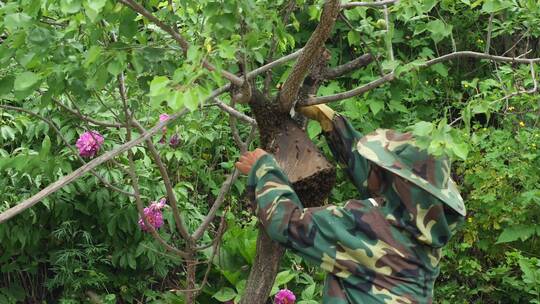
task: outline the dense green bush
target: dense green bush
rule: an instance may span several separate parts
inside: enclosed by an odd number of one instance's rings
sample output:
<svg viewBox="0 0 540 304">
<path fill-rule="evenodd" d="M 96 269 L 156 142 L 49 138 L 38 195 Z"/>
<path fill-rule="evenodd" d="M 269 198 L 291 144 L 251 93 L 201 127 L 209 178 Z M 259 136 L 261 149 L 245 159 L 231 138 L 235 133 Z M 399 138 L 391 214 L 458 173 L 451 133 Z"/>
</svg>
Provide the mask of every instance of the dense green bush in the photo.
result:
<svg viewBox="0 0 540 304">
<path fill-rule="evenodd" d="M 249 70 L 294 51 L 306 43 L 320 14 L 322 1 L 296 0 L 296 8 L 284 23 L 281 16 L 287 12 L 288 1 L 173 1 L 174 12 L 165 0 L 140 1 L 165 23 L 175 24 L 194 47 L 184 56 L 169 35 L 115 0 L 22 0 L 0 2 L 0 106 L 15 106 L 35 114 L 0 107 L 0 211 L 6 210 L 84 164 L 64 143 L 74 144 L 80 134 L 92 128 L 106 137 L 100 154 L 123 144 L 127 136 L 125 128 L 108 128 L 82 122 L 77 111 L 98 121 L 119 122 L 124 116 L 116 76 L 125 73 L 130 105 L 136 118 L 147 127 L 155 125 L 159 115 L 187 108 L 192 112 L 168 125 L 166 139 L 177 133 L 181 139 L 178 148 L 160 142 L 161 133 L 152 138 L 169 171 L 181 212 L 191 232 L 202 222 L 239 153 L 232 138 L 227 117 L 213 105 L 201 103 L 211 90 L 226 82 L 220 75 L 201 69 L 201 58 L 211 58 L 215 64 L 234 72 L 240 69 L 236 64 L 237 50 L 246 55 Z M 513 57 L 540 58 L 540 5 L 535 0 L 403 0 L 389 8 L 389 32 L 385 26 L 383 10 L 364 7 L 344 11 L 327 43 L 333 67 L 369 52 L 379 56 L 379 60 L 362 69 L 322 85 L 317 94 L 325 96 L 353 88 L 380 77 L 380 70 L 405 72 L 392 82 L 356 97 L 334 103 L 332 107 L 347 115 L 363 134 L 380 127 L 412 131 L 421 138 L 432 138 L 424 143 L 431 152 L 450 155 L 454 160 L 454 172 L 469 211 L 466 223 L 445 250 L 441 273 L 434 292 L 437 303 L 540 303 L 540 106 L 536 83 L 538 64 L 529 65 L 462 58 L 416 69 L 427 60 L 458 50 L 485 51 L 489 40 L 489 53 Z M 30 209 L 0 225 L 0 303 L 81 303 L 97 295 L 105 303 L 183 303 L 181 290 L 186 287 L 186 270 L 181 259 L 165 250 L 136 224 L 139 218 L 132 198 L 106 188 L 95 176 L 89 174 L 58 191 Z M 221 212 L 227 227 L 208 274 L 208 283 L 198 298 L 199 303 L 225 302 L 241 295 L 255 254 L 257 223 L 246 207 L 245 180 L 236 181 Z M 273 291 L 286 286 L 297 294 L 301 304 L 320 302 L 324 273 L 289 252 L 284 260 Z M 143 199 L 148 204 L 166 195 L 160 175 L 148 151 L 139 145 L 132 150 Z M 96 173 L 122 190 L 132 192 L 125 154 L 96 168 Z M 331 200 L 341 203 L 357 194 L 341 172 Z M 165 209 L 165 227 L 158 232 L 168 242 L 181 246 L 184 242 L 175 232 L 171 209 Z M 290 71 L 291 63 L 273 69 L 270 91 L 275 93 Z M 323 147 L 318 124 L 310 123 L 307 132 Z M 196 256 L 204 266 L 214 254 L 210 246 Z M 200 245 L 211 244 L 215 234 L 205 233 Z M 207 268 L 199 266 L 196 278 L 201 283 Z M 241 137 L 246 138 L 250 128 L 239 124 Z M 255 84 L 264 87 L 264 77 L 258 77 Z M 390 60 L 388 52 L 390 44 L 396 60 Z"/>
</svg>

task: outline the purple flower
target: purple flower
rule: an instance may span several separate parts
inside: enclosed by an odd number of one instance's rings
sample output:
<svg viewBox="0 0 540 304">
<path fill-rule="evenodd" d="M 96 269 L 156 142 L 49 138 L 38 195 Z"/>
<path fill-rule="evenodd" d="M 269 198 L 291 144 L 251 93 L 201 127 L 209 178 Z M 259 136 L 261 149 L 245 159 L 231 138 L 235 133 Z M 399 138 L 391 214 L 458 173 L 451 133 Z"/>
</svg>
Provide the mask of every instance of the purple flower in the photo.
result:
<svg viewBox="0 0 540 304">
<path fill-rule="evenodd" d="M 76 143 L 76 147 L 78 148 L 80 156 L 85 157 L 94 157 L 99 150 L 104 141 L 104 139 L 102 135 L 96 131 L 87 131 L 80 135 L 80 136 Z"/>
<path fill-rule="evenodd" d="M 296 300 L 296 298 L 293 292 L 287 289 L 281 289 L 275 296 L 274 303 L 277 304 L 294 304 Z"/>
<path fill-rule="evenodd" d="M 180 139 L 178 135 L 179 134 L 175 134 L 173 135 L 172 135 L 169 141 L 169 144 L 172 148 L 176 148 L 179 144 L 180 143 Z"/>
<path fill-rule="evenodd" d="M 148 223 L 156 229 L 158 229 L 164 224 L 162 210 L 166 204 L 166 199 L 162 199 L 158 202 L 152 202 L 149 207 L 144 208 L 144 214 Z M 150 230 L 146 226 L 142 218 L 139 218 L 138 224 L 143 231 L 147 231 Z"/>
</svg>

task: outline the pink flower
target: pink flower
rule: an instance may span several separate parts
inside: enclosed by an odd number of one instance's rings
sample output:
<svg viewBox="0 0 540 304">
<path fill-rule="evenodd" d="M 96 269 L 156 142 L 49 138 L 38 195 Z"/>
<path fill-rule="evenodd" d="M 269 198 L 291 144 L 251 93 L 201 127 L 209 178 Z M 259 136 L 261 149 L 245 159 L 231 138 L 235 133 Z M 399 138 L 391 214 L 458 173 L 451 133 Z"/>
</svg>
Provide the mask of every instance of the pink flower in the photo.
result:
<svg viewBox="0 0 540 304">
<path fill-rule="evenodd" d="M 294 304 L 296 300 L 296 298 L 293 292 L 287 289 L 281 289 L 275 296 L 274 303 L 277 304 Z"/>
<path fill-rule="evenodd" d="M 80 156 L 85 157 L 94 157 L 99 150 L 104 141 L 103 136 L 99 133 L 95 131 L 88 131 L 81 134 L 79 138 L 76 143 L 76 147 L 78 148 Z"/>
<path fill-rule="evenodd" d="M 165 113 L 159 115 L 159 121 L 162 122 L 163 122 L 169 119 L 169 115 Z M 162 129 L 163 134 L 165 134 L 167 130 L 166 126 L 165 128 L 164 126 Z M 165 139 L 163 138 L 162 137 L 163 142 L 160 141 L 160 143 L 165 143 Z"/>
<path fill-rule="evenodd" d="M 164 113 L 165 114 L 160 114 L 159 117 L 159 121 L 161 122 L 165 121 L 169 119 L 169 115 Z"/>
<path fill-rule="evenodd" d="M 158 229 L 164 224 L 162 210 L 166 204 L 166 199 L 162 199 L 158 202 L 152 202 L 149 207 L 144 208 L 144 214 L 148 223 L 156 229 Z M 147 231 L 150 230 L 146 226 L 142 218 L 139 218 L 138 224 L 143 231 Z"/>
</svg>

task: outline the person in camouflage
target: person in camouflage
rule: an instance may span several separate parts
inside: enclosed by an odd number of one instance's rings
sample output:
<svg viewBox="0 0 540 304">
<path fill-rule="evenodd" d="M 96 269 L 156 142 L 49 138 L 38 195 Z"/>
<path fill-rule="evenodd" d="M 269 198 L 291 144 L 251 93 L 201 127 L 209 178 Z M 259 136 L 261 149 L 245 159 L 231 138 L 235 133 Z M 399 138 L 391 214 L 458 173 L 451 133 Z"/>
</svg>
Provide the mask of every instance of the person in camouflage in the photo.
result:
<svg viewBox="0 0 540 304">
<path fill-rule="evenodd" d="M 412 134 L 380 129 L 365 136 L 355 130 L 343 116 L 336 114 L 327 106 L 311 106 L 300 110 L 305 116 L 319 121 L 336 160 L 344 166 L 347 173 L 359 192 L 359 199 L 348 200 L 343 206 L 329 205 L 313 208 L 303 208 L 287 177 L 276 162 L 273 156 L 260 149 L 244 154 L 236 164 L 239 170 L 248 176 L 248 189 L 258 217 L 270 237 L 328 272 L 323 293 L 323 303 L 339 304 L 344 303 L 432 303 L 434 281 L 438 275 L 442 247 L 446 244 L 464 218 L 465 212 L 463 201 L 449 173 L 450 168 L 447 159 L 434 157 L 416 146 Z"/>
</svg>

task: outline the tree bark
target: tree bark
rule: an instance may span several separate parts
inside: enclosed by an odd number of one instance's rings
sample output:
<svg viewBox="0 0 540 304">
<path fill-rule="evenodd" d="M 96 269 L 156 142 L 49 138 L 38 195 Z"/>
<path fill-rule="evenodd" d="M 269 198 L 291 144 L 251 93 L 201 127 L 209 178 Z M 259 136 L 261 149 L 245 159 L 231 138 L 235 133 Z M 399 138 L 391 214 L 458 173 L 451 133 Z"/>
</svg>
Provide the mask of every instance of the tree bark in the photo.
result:
<svg viewBox="0 0 540 304">
<path fill-rule="evenodd" d="M 266 303 L 274 283 L 274 281 L 278 272 L 281 259 L 286 249 L 278 243 L 272 240 L 267 234 L 261 226 L 257 241 L 257 252 L 254 263 L 251 269 L 249 277 L 246 286 L 245 293 L 240 303 L 243 304 L 262 304 Z"/>
</svg>

